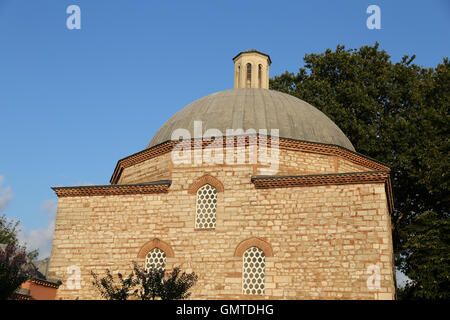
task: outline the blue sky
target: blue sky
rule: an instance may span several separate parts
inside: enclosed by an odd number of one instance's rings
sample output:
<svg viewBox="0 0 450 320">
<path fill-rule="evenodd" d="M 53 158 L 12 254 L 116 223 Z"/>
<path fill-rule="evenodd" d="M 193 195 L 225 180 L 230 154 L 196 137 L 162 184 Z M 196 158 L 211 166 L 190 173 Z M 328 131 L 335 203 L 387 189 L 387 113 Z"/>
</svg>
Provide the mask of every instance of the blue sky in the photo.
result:
<svg viewBox="0 0 450 320">
<path fill-rule="evenodd" d="M 416 63 L 425 66 L 434 66 L 450 53 L 450 1 L 271 1 L 229 0 L 225 1 L 99 0 L 42 0 L 38 1 L 0 0 L 0 213 L 21 221 L 23 238 L 32 246 L 41 248 L 41 257 L 49 254 L 57 198 L 49 187 L 94 184 L 108 184 L 117 160 L 143 149 L 155 133 L 170 116 L 187 104 L 210 93 L 233 88 L 233 57 L 240 51 L 253 48 L 269 54 L 272 59 L 271 76 L 288 71 L 296 72 L 303 63 L 304 53 L 322 52 L 327 48 L 335 48 L 339 43 L 351 48 L 378 43 L 397 61 L 405 54 L 417 54 Z M 73 3 L 81 7 L 81 30 L 69 30 L 66 26 L 66 8 Z M 373 3 L 381 8 L 381 30 L 369 30 L 366 26 L 366 8 Z"/>
</svg>

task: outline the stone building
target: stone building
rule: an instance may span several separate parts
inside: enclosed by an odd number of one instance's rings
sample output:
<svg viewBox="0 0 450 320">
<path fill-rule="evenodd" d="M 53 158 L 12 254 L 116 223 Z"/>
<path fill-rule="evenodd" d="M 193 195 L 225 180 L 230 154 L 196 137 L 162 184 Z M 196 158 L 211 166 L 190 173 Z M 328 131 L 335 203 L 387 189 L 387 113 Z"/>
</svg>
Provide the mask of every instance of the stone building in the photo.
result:
<svg viewBox="0 0 450 320">
<path fill-rule="evenodd" d="M 151 140 L 146 149 L 118 161 L 109 185 L 65 187 L 53 188 L 59 199 L 49 273 L 63 281 L 58 291 L 58 299 L 94 299 L 99 297 L 92 285 L 91 270 L 102 275 L 106 268 L 126 274 L 132 269 L 132 261 L 169 270 L 175 266 L 198 273 L 199 280 L 192 290 L 192 299 L 394 299 L 393 251 L 390 216 L 392 201 L 389 167 L 356 152 L 352 144 L 340 129 L 323 113 L 309 104 L 292 96 L 268 89 L 270 57 L 255 50 L 248 50 L 235 56 L 234 89 L 213 93 L 186 106 L 167 121 Z M 80 282 L 74 281 L 79 273 Z"/>
</svg>

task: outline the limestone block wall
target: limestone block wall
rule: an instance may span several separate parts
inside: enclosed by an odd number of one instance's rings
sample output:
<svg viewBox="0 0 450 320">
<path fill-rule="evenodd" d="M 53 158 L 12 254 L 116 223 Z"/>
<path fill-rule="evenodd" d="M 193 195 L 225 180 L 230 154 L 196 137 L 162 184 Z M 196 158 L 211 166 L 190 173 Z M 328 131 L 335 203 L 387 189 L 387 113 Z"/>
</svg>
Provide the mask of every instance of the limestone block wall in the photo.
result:
<svg viewBox="0 0 450 320">
<path fill-rule="evenodd" d="M 359 172 L 372 171 L 367 168 L 363 166 L 353 163 L 344 159 L 337 157 L 336 158 L 337 167 L 336 172 L 342 173 L 351 172 Z"/>
<path fill-rule="evenodd" d="M 280 159 L 279 172 L 276 174 L 283 175 L 319 174 L 342 173 L 371 171 L 367 168 L 353 163 L 338 156 L 327 155 L 289 150 L 280 150 Z"/>
<path fill-rule="evenodd" d="M 147 160 L 130 167 L 124 169 L 117 184 L 133 184 L 152 181 L 159 180 L 163 180 L 170 179 L 171 166 L 172 164 L 170 153 L 166 153 L 158 157 Z"/>
<path fill-rule="evenodd" d="M 338 156 L 328 155 L 299 151 L 280 149 L 278 157 L 279 163 L 276 171 L 271 174 L 284 175 L 323 174 L 337 173 L 360 172 L 371 171 L 371 169 L 354 163 Z M 133 165 L 124 169 L 119 179 L 118 184 L 132 184 L 159 180 L 172 179 L 172 171 L 174 166 L 172 162 L 172 156 L 170 152 L 148 160 Z M 233 150 L 234 163 L 233 166 L 238 167 L 243 165 L 248 167 L 250 156 L 249 147 L 245 148 L 237 148 Z M 176 167 L 188 169 L 192 167 L 211 168 L 217 169 L 217 162 L 202 161 L 196 165 L 194 151 L 191 151 L 191 163 L 175 165 Z M 258 168 L 270 168 L 271 164 L 263 164 L 259 157 L 253 167 L 253 174 L 261 174 Z M 226 151 L 222 151 L 222 164 L 227 165 Z M 238 159 L 238 155 L 245 155 L 244 160 L 239 164 Z M 210 157 L 215 158 L 215 152 L 212 151 Z M 269 160 L 271 152 L 269 147 L 268 152 Z"/>
<path fill-rule="evenodd" d="M 203 167 L 173 167 L 171 174 L 172 183 L 167 194 L 65 197 L 59 199 L 49 274 L 62 279 L 63 283 L 58 290 L 58 298 L 69 299 L 91 299 L 99 297 L 91 284 L 91 270 L 101 274 L 109 267 L 113 273 L 120 272 L 126 275 L 131 269 L 131 261 L 144 262 L 138 255 L 141 249 L 155 238 L 165 242 L 173 249 L 173 257 L 167 258 L 167 269 L 178 266 L 187 271 L 195 271 L 200 278 L 193 290 L 192 299 L 235 299 L 246 298 L 299 299 L 392 299 L 394 295 L 391 231 L 384 184 L 360 184 L 270 189 L 258 190 L 250 181 L 254 168 L 250 165 L 222 165 Z M 235 256 L 236 249 L 243 240 L 257 238 L 269 243 L 274 255 L 266 258 L 265 296 L 242 296 L 242 256 Z M 189 186 L 206 173 L 222 182 L 224 190 L 218 193 L 216 229 L 211 230 L 195 229 L 196 195 L 188 192 Z M 380 289 L 367 288 L 368 268 L 374 265 L 380 270 Z M 71 266 L 80 267 L 81 289 L 70 289 Z"/>
</svg>

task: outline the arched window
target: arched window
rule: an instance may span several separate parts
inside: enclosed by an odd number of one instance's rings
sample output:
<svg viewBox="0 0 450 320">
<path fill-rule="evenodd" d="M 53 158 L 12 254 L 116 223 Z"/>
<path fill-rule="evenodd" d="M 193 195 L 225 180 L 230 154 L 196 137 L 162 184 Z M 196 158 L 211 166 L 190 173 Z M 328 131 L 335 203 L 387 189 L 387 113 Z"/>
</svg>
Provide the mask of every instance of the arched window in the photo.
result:
<svg viewBox="0 0 450 320">
<path fill-rule="evenodd" d="M 249 63 L 247 63 L 247 77 L 246 88 L 251 88 L 251 83 L 252 69 L 252 65 Z"/>
<path fill-rule="evenodd" d="M 166 253 L 162 250 L 159 248 L 155 247 L 151 251 L 150 250 L 146 256 L 145 263 L 145 270 L 148 271 L 152 269 L 163 270 L 165 270 L 166 264 Z"/>
<path fill-rule="evenodd" d="M 258 66 L 258 88 L 262 88 L 262 66 L 260 63 Z"/>
<path fill-rule="evenodd" d="M 209 184 L 205 184 L 205 185 L 198 189 L 197 194 L 196 217 L 195 228 L 203 229 L 216 227 L 216 218 L 217 196 L 217 189 Z"/>
<path fill-rule="evenodd" d="M 240 88 L 241 83 L 240 78 L 240 76 L 241 68 L 239 64 L 236 71 L 236 82 L 237 88 Z"/>
<path fill-rule="evenodd" d="M 250 295 L 263 295 L 265 292 L 265 252 L 258 247 L 254 246 L 249 248 L 244 252 L 243 257 L 242 285 L 243 294 Z"/>
</svg>

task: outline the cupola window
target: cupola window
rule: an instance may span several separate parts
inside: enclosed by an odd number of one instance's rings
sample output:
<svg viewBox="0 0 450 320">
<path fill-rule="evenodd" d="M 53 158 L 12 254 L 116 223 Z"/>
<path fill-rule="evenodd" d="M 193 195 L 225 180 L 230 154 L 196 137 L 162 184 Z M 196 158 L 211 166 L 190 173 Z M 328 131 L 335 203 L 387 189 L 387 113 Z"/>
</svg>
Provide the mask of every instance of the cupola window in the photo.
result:
<svg viewBox="0 0 450 320">
<path fill-rule="evenodd" d="M 260 63 L 258 66 L 258 88 L 262 88 L 262 66 Z"/>
<path fill-rule="evenodd" d="M 247 77 L 246 88 L 251 88 L 252 69 L 252 65 L 249 63 L 247 63 Z"/>
</svg>

